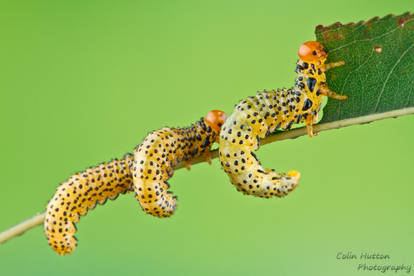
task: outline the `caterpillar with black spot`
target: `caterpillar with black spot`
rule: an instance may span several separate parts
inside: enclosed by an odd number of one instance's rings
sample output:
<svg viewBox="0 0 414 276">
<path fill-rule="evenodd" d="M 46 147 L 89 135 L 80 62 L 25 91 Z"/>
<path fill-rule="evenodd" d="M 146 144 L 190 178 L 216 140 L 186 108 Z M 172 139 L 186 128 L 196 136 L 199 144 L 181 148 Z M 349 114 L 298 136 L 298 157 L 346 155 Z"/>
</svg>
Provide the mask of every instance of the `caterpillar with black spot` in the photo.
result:
<svg viewBox="0 0 414 276">
<path fill-rule="evenodd" d="M 121 160 L 116 160 L 89 168 L 72 176 L 60 185 L 46 207 L 46 215 L 44 223 L 44 228 L 49 245 L 59 254 L 63 255 L 73 252 L 77 245 L 77 240 L 74 236 L 76 229 L 75 223 L 98 203 L 103 205 L 108 198 L 112 200 L 123 194 L 133 190 L 143 210 L 147 213 L 157 217 L 167 217 L 172 215 L 176 207 L 176 198 L 171 195 L 167 181 L 173 174 L 174 166 L 181 161 L 190 162 L 192 158 L 203 155 L 209 160 L 209 154 L 212 144 L 218 141 L 220 129 L 226 119 L 225 112 L 214 110 L 208 113 L 205 119 L 203 118 L 188 128 L 170 128 L 166 127 L 148 134 L 141 144 L 134 149 L 134 155 L 128 154 Z"/>
<path fill-rule="evenodd" d="M 143 143 L 134 149 L 134 159 L 131 169 L 133 176 L 133 188 L 137 199 L 145 212 L 157 217 L 166 217 L 170 216 L 174 213 L 176 206 L 176 197 L 166 190 L 170 187 L 167 181 L 173 173 L 174 166 L 179 162 L 183 161 L 187 162 L 196 156 L 205 155 L 209 161 L 210 148 L 213 143 L 218 141 L 220 130 L 226 119 L 226 115 L 223 111 L 213 110 L 207 114 L 206 119 L 202 119 L 191 126 L 187 128 L 164 128 L 151 133 L 144 139 Z"/>
<path fill-rule="evenodd" d="M 222 167 L 237 190 L 249 195 L 267 198 L 275 196 L 280 197 L 285 196 L 297 187 L 300 173 L 294 170 L 287 173 L 277 173 L 273 170 L 263 168 L 253 152 L 260 147 L 260 139 L 280 128 L 287 130 L 294 124 L 305 122 L 309 137 L 317 135 L 313 130 L 313 124 L 317 123 L 323 96 L 341 100 L 347 99 L 347 95 L 339 95 L 329 89 L 326 82 L 325 72 L 332 68 L 343 65 L 343 61 L 325 64 L 327 54 L 322 45 L 315 41 L 309 41 L 300 46 L 298 52 L 299 58 L 296 69 L 297 76 L 295 86 L 289 89 L 282 89 L 259 92 L 255 95 L 239 102 L 220 131 L 219 156 Z"/>
<path fill-rule="evenodd" d="M 114 160 L 108 163 L 104 163 L 94 167 L 89 168 L 72 176 L 58 187 L 55 194 L 49 202 L 46 208 L 46 215 L 44 223 L 44 228 L 49 245 L 58 253 L 63 255 L 70 253 L 75 249 L 77 241 L 74 235 L 76 231 L 75 223 L 79 221 L 80 217 L 86 215 L 88 211 L 94 208 L 97 203 L 103 204 L 109 199 L 116 199 L 119 195 L 128 192 L 132 184 L 132 176 L 128 168 L 132 163 L 133 159 L 133 155 L 125 155 L 124 159 L 120 160 Z"/>
</svg>

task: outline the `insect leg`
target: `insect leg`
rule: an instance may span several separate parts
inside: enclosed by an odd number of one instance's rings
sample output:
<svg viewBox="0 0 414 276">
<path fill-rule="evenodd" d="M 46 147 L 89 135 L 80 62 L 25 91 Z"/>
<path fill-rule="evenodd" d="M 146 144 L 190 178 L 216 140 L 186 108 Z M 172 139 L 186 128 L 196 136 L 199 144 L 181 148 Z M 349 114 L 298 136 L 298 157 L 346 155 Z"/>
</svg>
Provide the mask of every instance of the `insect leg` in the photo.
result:
<svg viewBox="0 0 414 276">
<path fill-rule="evenodd" d="M 211 165 L 211 153 L 209 148 L 208 150 L 206 150 L 203 154 L 203 156 L 209 165 Z"/>
<path fill-rule="evenodd" d="M 331 90 L 325 85 L 324 85 L 320 87 L 320 94 L 323 95 L 328 96 L 328 97 L 340 100 L 344 100 L 348 98 L 348 96 L 346 95 L 342 95 L 338 94 Z"/>
<path fill-rule="evenodd" d="M 313 120 L 314 119 L 310 118 L 305 121 L 305 123 L 306 127 L 308 136 L 311 137 L 316 136 L 320 133 L 314 131 L 313 128 Z"/>
<path fill-rule="evenodd" d="M 345 62 L 344 61 L 340 61 L 338 62 L 334 62 L 326 64 L 321 68 L 322 72 L 325 72 L 333 68 L 341 66 L 345 64 Z"/>
<path fill-rule="evenodd" d="M 185 161 L 184 160 L 185 167 L 189 172 L 191 169 L 191 161 L 189 160 Z"/>
</svg>

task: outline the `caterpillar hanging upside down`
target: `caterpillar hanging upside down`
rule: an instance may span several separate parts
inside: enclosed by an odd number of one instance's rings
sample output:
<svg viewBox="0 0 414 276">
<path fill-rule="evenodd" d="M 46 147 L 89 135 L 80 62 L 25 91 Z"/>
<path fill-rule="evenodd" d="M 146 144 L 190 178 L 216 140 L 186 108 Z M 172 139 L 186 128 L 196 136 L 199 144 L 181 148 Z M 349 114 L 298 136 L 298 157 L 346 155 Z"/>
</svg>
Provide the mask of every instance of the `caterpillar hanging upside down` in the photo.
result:
<svg viewBox="0 0 414 276">
<path fill-rule="evenodd" d="M 267 198 L 275 196 L 283 197 L 296 188 L 300 175 L 298 171 L 291 171 L 287 174 L 279 174 L 272 170 L 263 168 L 253 152 L 259 148 L 259 140 L 279 128 L 287 130 L 291 128 L 293 124 L 304 122 L 310 137 L 317 135 L 313 130 L 313 125 L 317 122 L 323 96 L 326 96 L 340 100 L 347 99 L 347 96 L 337 94 L 329 89 L 326 82 L 325 72 L 332 68 L 343 65 L 343 61 L 325 64 L 327 54 L 322 45 L 314 41 L 310 41 L 301 45 L 298 51 L 299 58 L 296 69 L 297 76 L 295 86 L 289 89 L 282 89 L 260 92 L 256 95 L 240 102 L 229 117 L 220 132 L 219 155 L 222 167 L 238 190 L 246 194 Z"/>
<path fill-rule="evenodd" d="M 167 181 L 172 175 L 175 165 L 179 162 L 184 161 L 188 163 L 192 158 L 202 155 L 210 162 L 209 152 L 212 144 L 218 141 L 220 130 L 226 119 L 225 113 L 221 111 L 215 110 L 207 114 L 206 119 L 202 119 L 191 126 L 187 128 L 164 128 L 156 131 L 149 134 L 139 146 L 134 149 L 134 159 L 131 169 L 133 176 L 133 188 L 137 199 L 146 213 L 159 217 L 166 217 L 170 216 L 174 213 L 176 206 L 176 197 L 166 190 L 170 187 Z"/>
<path fill-rule="evenodd" d="M 172 215 L 176 207 L 176 198 L 171 196 L 171 192 L 168 191 L 169 185 L 167 181 L 173 174 L 174 166 L 181 161 L 187 162 L 187 168 L 192 158 L 204 155 L 208 161 L 211 145 L 218 140 L 220 129 L 226 119 L 225 112 L 214 110 L 208 113 L 206 117 L 187 128 L 170 128 L 166 127 L 148 134 L 141 144 L 135 148 L 133 155 L 128 154 L 121 160 L 116 160 L 93 167 L 72 176 L 58 187 L 55 194 L 46 207 L 46 215 L 44 223 L 44 228 L 49 245 L 59 254 L 69 254 L 76 248 L 77 241 L 74 235 L 76 231 L 75 223 L 98 203 L 103 205 L 108 198 L 113 200 L 120 195 L 133 190 L 143 210 L 147 213 L 157 217 L 167 217 Z"/>
<path fill-rule="evenodd" d="M 46 207 L 46 215 L 44 223 L 44 228 L 49 245 L 59 254 L 67 254 L 72 252 L 76 248 L 77 241 L 74 235 L 76 231 L 75 223 L 79 221 L 80 217 L 86 215 L 89 210 L 94 209 L 97 203 L 103 204 L 109 199 L 115 199 L 121 194 L 128 192 L 132 183 L 132 178 L 129 167 L 133 160 L 132 155 L 125 155 L 124 159 L 120 160 L 114 160 L 108 163 L 104 163 L 97 166 L 89 168 L 72 176 L 58 187 L 55 194 Z"/>
</svg>

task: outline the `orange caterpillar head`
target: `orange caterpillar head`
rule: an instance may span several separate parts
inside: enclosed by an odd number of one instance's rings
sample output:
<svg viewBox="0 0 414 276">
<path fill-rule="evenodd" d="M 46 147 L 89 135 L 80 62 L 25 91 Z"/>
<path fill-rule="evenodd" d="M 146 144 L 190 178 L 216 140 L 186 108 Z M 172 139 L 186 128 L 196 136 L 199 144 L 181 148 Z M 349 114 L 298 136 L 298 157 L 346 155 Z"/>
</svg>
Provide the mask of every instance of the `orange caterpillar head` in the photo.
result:
<svg viewBox="0 0 414 276">
<path fill-rule="evenodd" d="M 299 58 L 305 62 L 313 63 L 319 61 L 322 63 L 324 63 L 327 57 L 327 54 L 323 46 L 319 43 L 315 41 L 309 41 L 304 43 L 300 46 L 298 50 L 298 54 Z"/>
<path fill-rule="evenodd" d="M 205 121 L 214 131 L 219 132 L 220 132 L 222 126 L 226 120 L 227 116 L 223 111 L 217 110 L 212 110 L 206 115 L 205 120 Z"/>
</svg>

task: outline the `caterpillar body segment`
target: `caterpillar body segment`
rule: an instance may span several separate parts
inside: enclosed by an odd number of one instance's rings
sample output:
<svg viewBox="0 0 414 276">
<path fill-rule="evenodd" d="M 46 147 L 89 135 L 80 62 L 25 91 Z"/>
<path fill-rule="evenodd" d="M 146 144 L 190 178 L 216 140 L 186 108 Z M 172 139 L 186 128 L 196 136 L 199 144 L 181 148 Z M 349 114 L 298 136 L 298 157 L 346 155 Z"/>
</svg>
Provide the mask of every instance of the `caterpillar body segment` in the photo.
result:
<svg viewBox="0 0 414 276">
<path fill-rule="evenodd" d="M 128 192 L 132 184 L 132 176 L 128 168 L 132 163 L 133 159 L 133 155 L 125 155 L 124 159 L 120 160 L 116 160 L 93 167 L 87 169 L 72 176 L 58 187 L 55 194 L 46 207 L 46 215 L 44 223 L 44 228 L 49 245 L 60 255 L 71 253 L 76 248 L 77 240 L 74 236 L 76 229 L 75 223 L 79 221 L 80 217 L 86 215 L 88 211 L 94 208 L 97 203 L 104 204 L 108 198 L 112 200 L 117 198 L 121 194 Z"/>
<path fill-rule="evenodd" d="M 215 110 L 207 114 L 206 119 L 203 118 L 191 126 L 186 128 L 170 128 L 166 127 L 148 134 L 141 144 L 134 149 L 134 160 L 130 169 L 133 175 L 133 187 L 135 195 L 143 210 L 147 213 L 157 217 L 168 217 L 172 215 L 176 208 L 176 197 L 168 190 L 169 186 L 167 180 L 172 176 L 175 164 L 182 161 L 188 162 L 193 158 L 204 154 L 208 160 L 208 156 L 212 144 L 217 141 L 220 129 L 226 118 L 224 112 Z"/>
<path fill-rule="evenodd" d="M 219 156 L 222 167 L 238 190 L 246 194 L 267 198 L 275 196 L 283 197 L 296 188 L 300 175 L 298 171 L 291 171 L 286 174 L 263 168 L 253 152 L 260 147 L 260 139 L 280 128 L 288 130 L 295 124 L 305 122 L 309 136 L 317 135 L 313 130 L 313 125 L 318 121 L 318 117 L 321 107 L 322 97 L 326 96 L 337 99 L 346 99 L 347 96 L 339 95 L 329 89 L 326 83 L 325 71 L 344 64 L 344 62 L 337 62 L 325 65 L 327 55 L 323 47 L 319 43 L 313 41 L 302 44 L 298 51 L 299 57 L 296 69 L 297 75 L 295 86 L 289 89 L 282 89 L 259 92 L 254 96 L 241 101 L 236 107 L 223 126 L 220 133 Z"/>
</svg>

